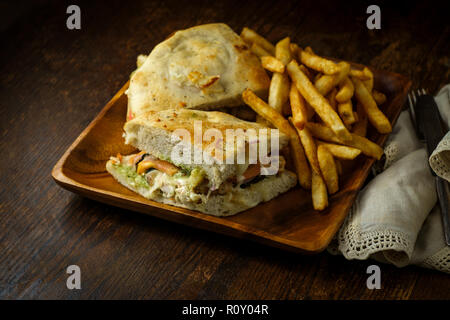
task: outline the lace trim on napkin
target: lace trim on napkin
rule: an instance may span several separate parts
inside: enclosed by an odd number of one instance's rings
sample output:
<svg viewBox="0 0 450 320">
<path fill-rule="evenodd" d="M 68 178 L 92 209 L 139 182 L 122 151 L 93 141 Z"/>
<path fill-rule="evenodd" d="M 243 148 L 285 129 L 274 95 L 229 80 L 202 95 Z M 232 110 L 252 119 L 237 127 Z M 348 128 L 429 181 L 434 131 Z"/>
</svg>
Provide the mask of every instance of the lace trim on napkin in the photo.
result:
<svg viewBox="0 0 450 320">
<path fill-rule="evenodd" d="M 420 265 L 420 266 L 448 273 L 450 273 L 450 249 L 449 247 L 445 247 L 433 255 L 425 259 Z"/>
<path fill-rule="evenodd" d="M 429 159 L 430 165 L 436 174 L 448 181 L 450 180 L 450 166 L 449 168 L 450 160 L 450 133 L 448 133 L 439 144 Z"/>
<path fill-rule="evenodd" d="M 389 166 L 398 160 L 399 148 L 397 142 L 393 141 L 392 141 L 384 148 L 385 162 L 384 161 L 383 171 L 387 169 Z"/>
<path fill-rule="evenodd" d="M 338 237 L 339 246 L 338 249 L 347 259 L 357 259 L 362 260 L 366 259 L 371 255 L 377 252 L 390 250 L 390 260 L 404 260 L 406 254 L 409 258 L 411 255 L 413 246 L 411 241 L 407 235 L 399 231 L 382 228 L 368 232 L 362 232 L 351 223 L 353 215 L 353 206 L 352 208 L 339 232 Z"/>
</svg>

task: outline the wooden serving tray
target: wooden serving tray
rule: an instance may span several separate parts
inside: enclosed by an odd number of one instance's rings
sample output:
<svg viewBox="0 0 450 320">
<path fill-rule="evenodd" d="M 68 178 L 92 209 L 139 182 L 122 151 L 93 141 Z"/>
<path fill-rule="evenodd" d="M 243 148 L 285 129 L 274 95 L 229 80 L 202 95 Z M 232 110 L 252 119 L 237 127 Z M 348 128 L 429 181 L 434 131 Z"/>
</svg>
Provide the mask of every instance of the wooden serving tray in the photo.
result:
<svg viewBox="0 0 450 320">
<path fill-rule="evenodd" d="M 105 169 L 105 164 L 111 155 L 132 153 L 134 149 L 124 144 L 122 136 L 122 129 L 126 115 L 127 105 L 127 98 L 124 93 L 128 86 L 128 82 L 110 101 L 67 150 L 52 170 L 52 176 L 57 183 L 68 190 L 105 203 L 148 214 L 160 218 L 240 238 L 249 239 L 272 246 L 303 253 L 318 253 L 326 248 L 344 220 L 359 190 L 363 185 L 375 160 L 361 155 L 346 169 L 340 180 L 340 191 L 329 198 L 329 207 L 322 212 L 313 211 L 310 193 L 297 187 L 270 201 L 231 217 L 216 217 L 185 209 L 148 200 L 120 185 Z M 381 108 L 393 125 L 397 121 L 411 84 L 407 77 L 384 71 L 373 70 L 376 89 L 386 94 L 388 99 Z M 382 146 L 388 135 L 379 135 L 371 126 L 367 134 L 369 139 Z M 362 68 L 358 63 L 352 65 Z"/>
</svg>

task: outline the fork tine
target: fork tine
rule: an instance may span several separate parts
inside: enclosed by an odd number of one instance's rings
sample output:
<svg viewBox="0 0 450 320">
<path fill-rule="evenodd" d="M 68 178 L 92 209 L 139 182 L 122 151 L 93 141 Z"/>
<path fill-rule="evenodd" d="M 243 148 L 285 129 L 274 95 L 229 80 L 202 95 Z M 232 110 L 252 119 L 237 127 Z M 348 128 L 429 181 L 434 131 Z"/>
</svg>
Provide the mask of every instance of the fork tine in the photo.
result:
<svg viewBox="0 0 450 320">
<path fill-rule="evenodd" d="M 414 109 L 413 92 L 412 90 L 408 95 L 408 109 L 414 128 L 416 131 L 417 133 L 416 122 L 415 113 Z"/>
<path fill-rule="evenodd" d="M 408 96 L 408 106 L 411 110 L 413 107 L 413 103 L 411 95 L 411 93 L 409 93 Z"/>
<path fill-rule="evenodd" d="M 417 123 L 415 110 L 415 106 L 417 102 L 417 98 L 421 95 L 420 90 L 417 90 L 417 96 L 416 98 L 416 94 L 415 90 L 411 90 L 411 91 L 408 95 L 408 100 L 409 112 L 416 135 L 421 142 L 423 139 L 423 135 L 422 135 Z"/>
<path fill-rule="evenodd" d="M 410 101 L 410 109 L 409 107 L 410 114 L 416 134 L 419 140 L 423 142 L 425 140 L 423 135 L 420 129 L 416 119 L 415 107 L 417 103 L 419 97 L 427 93 L 426 92 L 422 87 L 421 89 L 413 90 L 411 92 L 412 100 L 412 104 Z"/>
</svg>

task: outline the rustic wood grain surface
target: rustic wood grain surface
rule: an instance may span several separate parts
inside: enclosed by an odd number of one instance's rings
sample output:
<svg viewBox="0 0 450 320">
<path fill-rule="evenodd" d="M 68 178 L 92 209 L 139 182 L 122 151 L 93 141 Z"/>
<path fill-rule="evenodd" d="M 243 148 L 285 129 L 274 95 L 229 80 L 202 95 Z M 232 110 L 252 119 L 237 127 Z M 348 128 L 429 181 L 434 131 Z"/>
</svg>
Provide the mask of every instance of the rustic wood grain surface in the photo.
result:
<svg viewBox="0 0 450 320">
<path fill-rule="evenodd" d="M 0 298 L 65 299 L 91 298 L 118 299 L 450 299 L 450 276 L 417 267 L 398 268 L 382 264 L 382 290 L 368 290 L 366 268 L 374 261 L 349 261 L 325 252 L 314 256 L 303 256 L 171 223 L 83 198 L 60 188 L 51 179 L 50 172 L 55 163 L 72 142 L 127 80 L 138 54 L 148 52 L 174 30 L 209 22 L 225 22 L 238 32 L 244 26 L 250 26 L 274 41 L 288 35 L 301 45 L 309 45 L 320 54 L 345 59 L 404 74 L 412 79 L 414 87 L 424 87 L 434 92 L 450 80 L 450 29 L 448 19 L 449 7 L 431 1 L 413 2 L 381 2 L 382 30 L 369 31 L 366 27 L 366 2 L 301 1 L 297 2 L 229 1 L 191 1 L 178 0 L 160 2 L 138 1 L 78 2 L 82 13 L 82 29 L 77 31 L 66 28 L 68 2 L 38 1 L 32 6 L 15 11 L 15 6 L 2 5 L 2 16 L 9 17 L 8 24 L 2 24 L 2 49 L 0 55 L 0 151 Z M 67 290 L 65 269 L 72 264 L 80 266 L 82 274 L 82 290 Z"/>
</svg>

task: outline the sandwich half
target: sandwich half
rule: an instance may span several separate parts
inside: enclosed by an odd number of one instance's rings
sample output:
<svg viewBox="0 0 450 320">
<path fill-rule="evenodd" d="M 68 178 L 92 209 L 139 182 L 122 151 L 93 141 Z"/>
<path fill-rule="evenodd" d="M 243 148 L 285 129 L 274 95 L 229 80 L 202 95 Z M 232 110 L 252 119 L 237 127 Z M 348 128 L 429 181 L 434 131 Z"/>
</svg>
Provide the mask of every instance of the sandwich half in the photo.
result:
<svg viewBox="0 0 450 320">
<path fill-rule="evenodd" d="M 106 166 L 107 170 L 123 185 L 146 198 L 160 202 L 190 209 L 217 216 L 226 216 L 235 214 L 255 206 L 262 202 L 268 201 L 295 186 L 297 182 L 296 175 L 284 168 L 285 160 L 278 152 L 288 144 L 288 137 L 281 133 L 273 141 L 272 130 L 257 123 L 244 121 L 222 112 L 181 109 L 168 109 L 161 111 L 152 111 L 138 116 L 124 125 L 125 142 L 132 145 L 142 151 L 132 155 L 111 157 Z M 270 164 L 250 158 L 250 148 L 253 144 L 258 150 L 264 147 L 271 158 Z M 267 135 L 240 135 L 244 140 L 235 140 L 231 146 L 226 144 L 231 139 L 227 133 L 231 130 L 240 133 L 255 130 L 258 134 L 260 129 L 267 130 Z M 204 142 L 206 132 L 215 132 L 214 138 Z M 201 141 L 196 141 L 200 123 L 202 136 Z M 276 163 L 276 170 L 263 170 Z M 242 151 L 246 155 L 239 160 L 237 155 Z M 195 156 L 201 154 L 201 161 L 195 161 Z"/>
<path fill-rule="evenodd" d="M 138 59 L 138 68 L 131 77 L 128 91 L 128 107 L 127 120 L 151 110 L 160 110 L 170 106 L 177 108 L 182 108 L 202 110 L 211 110 L 220 107 L 231 107 L 243 105 L 241 94 L 247 87 L 263 99 L 267 97 L 270 81 L 258 58 L 252 53 L 242 39 L 226 24 L 217 23 L 198 26 L 176 32 L 167 39 L 156 46 L 148 57 L 142 56 Z"/>
</svg>

